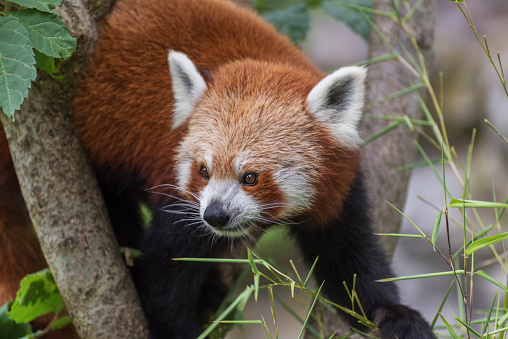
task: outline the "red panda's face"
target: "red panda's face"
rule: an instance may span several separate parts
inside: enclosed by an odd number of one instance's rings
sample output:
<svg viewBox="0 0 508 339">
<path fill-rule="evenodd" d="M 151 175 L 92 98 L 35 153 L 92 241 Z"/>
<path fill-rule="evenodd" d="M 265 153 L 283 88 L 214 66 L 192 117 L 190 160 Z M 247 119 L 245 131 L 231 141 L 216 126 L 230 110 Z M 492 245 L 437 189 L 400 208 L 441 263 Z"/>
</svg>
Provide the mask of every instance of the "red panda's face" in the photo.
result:
<svg viewBox="0 0 508 339">
<path fill-rule="evenodd" d="M 345 146 L 335 137 L 329 126 L 323 125 L 313 114 L 310 106 L 319 106 L 319 97 L 313 101 L 309 94 L 316 89 L 315 82 L 306 82 L 304 74 L 278 67 L 266 69 L 265 65 L 240 63 L 217 71 L 214 75 L 214 82 L 207 85 L 189 60 L 185 58 L 179 59 L 182 54 L 170 56 L 170 60 L 175 98 L 174 129 L 185 123 L 186 132 L 178 149 L 176 169 L 179 191 L 195 204 L 199 204 L 199 217 L 212 232 L 222 236 L 237 237 L 261 230 L 273 224 L 291 223 L 300 218 L 330 218 L 324 214 L 337 214 L 356 169 L 356 147 Z M 356 142 L 357 135 L 346 129 L 343 136 L 346 142 Z M 327 100 L 333 100 L 322 93 L 317 93 Z"/>
<path fill-rule="evenodd" d="M 180 146 L 177 165 L 179 186 L 182 191 L 187 191 L 200 203 L 200 214 L 206 225 L 211 226 L 214 232 L 231 236 L 240 235 L 249 228 L 267 224 L 287 222 L 291 217 L 305 213 L 311 207 L 314 196 L 313 178 L 319 175 L 316 169 L 320 167 L 323 160 L 318 150 L 319 131 L 314 131 L 317 126 L 307 115 L 302 104 L 287 105 L 287 100 L 281 106 L 275 97 L 259 99 L 254 102 L 245 97 L 226 97 L 217 92 L 208 93 L 189 120 L 188 130 Z"/>
</svg>

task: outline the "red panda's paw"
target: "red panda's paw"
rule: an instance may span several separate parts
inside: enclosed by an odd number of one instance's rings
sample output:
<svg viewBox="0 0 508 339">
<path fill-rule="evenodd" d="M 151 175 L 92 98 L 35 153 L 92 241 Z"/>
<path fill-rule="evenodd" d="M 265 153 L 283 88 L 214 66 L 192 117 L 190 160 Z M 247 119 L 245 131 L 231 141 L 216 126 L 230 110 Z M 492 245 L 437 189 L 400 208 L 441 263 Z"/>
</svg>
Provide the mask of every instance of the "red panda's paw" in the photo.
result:
<svg viewBox="0 0 508 339">
<path fill-rule="evenodd" d="M 426 320 L 422 317 L 420 313 L 404 305 L 393 305 L 380 307 L 376 310 L 374 320 L 380 330 L 380 337 L 383 339 L 435 339 L 436 337 Z"/>
</svg>

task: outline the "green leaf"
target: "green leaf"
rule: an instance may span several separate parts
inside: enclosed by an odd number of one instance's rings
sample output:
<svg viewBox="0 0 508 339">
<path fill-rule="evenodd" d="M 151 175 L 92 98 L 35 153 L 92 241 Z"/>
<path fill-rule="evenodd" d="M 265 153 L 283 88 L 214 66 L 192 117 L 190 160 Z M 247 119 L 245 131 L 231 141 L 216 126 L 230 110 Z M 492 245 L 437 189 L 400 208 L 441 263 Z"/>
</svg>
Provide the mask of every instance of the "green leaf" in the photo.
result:
<svg viewBox="0 0 508 339">
<path fill-rule="evenodd" d="M 475 272 L 475 274 L 480 276 L 489 281 L 498 287 L 508 292 L 508 288 L 504 286 L 486 273 L 486 272 L 482 270 L 479 270 Z"/>
<path fill-rule="evenodd" d="M 33 45 L 28 36 L 27 30 L 15 18 L 9 17 L 0 17 L 0 106 L 8 117 L 12 117 L 15 111 L 19 109 L 23 101 L 28 95 L 28 88 L 30 88 L 32 82 L 36 77 L 36 70 L 34 66 L 35 62 L 33 49 Z"/>
<path fill-rule="evenodd" d="M 317 262 L 319 258 L 319 255 L 315 260 L 309 271 L 309 272 L 303 284 L 304 287 L 307 287 L 307 285 L 313 273 L 316 266 Z"/>
<path fill-rule="evenodd" d="M 464 270 L 456 270 L 454 271 L 449 271 L 432 273 L 415 275 L 409 276 L 403 276 L 392 278 L 388 278 L 376 280 L 377 282 L 381 282 L 398 281 L 405 280 L 418 279 L 435 277 L 464 274 Z"/>
<path fill-rule="evenodd" d="M 307 6 L 302 3 L 299 4 L 291 5 L 284 8 L 270 11 L 263 14 L 264 18 L 275 26 L 282 33 L 288 36 L 294 43 L 298 43 L 304 40 L 310 25 L 310 19 Z"/>
<path fill-rule="evenodd" d="M 37 50 L 34 50 L 35 54 L 36 63 L 35 66 L 36 68 L 47 73 L 52 77 L 58 80 L 64 79 L 65 75 L 56 75 L 60 68 L 61 62 L 57 66 L 55 62 L 55 58 L 52 57 L 42 53 Z"/>
<path fill-rule="evenodd" d="M 0 331 L 2 339 L 15 339 L 20 338 L 26 335 L 32 334 L 31 327 L 28 323 L 17 324 L 9 318 L 8 313 L 8 309 L 11 302 L 3 305 L 0 309 Z"/>
<path fill-rule="evenodd" d="M 508 238 L 508 232 L 492 236 L 487 237 L 473 242 L 467 247 L 466 251 L 466 255 L 469 255 L 478 250 Z"/>
<path fill-rule="evenodd" d="M 440 316 L 447 329 L 449 333 L 453 339 L 460 339 L 460 338 L 455 332 L 452 327 L 441 314 Z"/>
<path fill-rule="evenodd" d="M 306 318 L 302 326 L 302 328 L 298 338 L 301 339 L 304 333 L 311 315 L 317 300 L 318 300 L 320 292 L 324 284 L 324 282 L 323 282 L 316 293 L 315 297 L 311 306 L 309 310 Z"/>
<path fill-rule="evenodd" d="M 436 242 L 439 229 L 442 217 L 443 211 L 441 210 L 438 215 L 433 231 L 431 240 L 432 242 L 433 247 L 435 248 L 435 244 Z"/>
<path fill-rule="evenodd" d="M 9 315 L 15 322 L 28 322 L 40 316 L 53 312 L 57 314 L 63 309 L 63 300 L 56 286 L 51 273 L 48 269 L 46 269 L 36 273 L 27 275 L 20 283 L 20 287 L 16 299 L 12 305 Z"/>
<path fill-rule="evenodd" d="M 220 315 L 216 317 L 215 321 L 198 336 L 198 339 L 203 339 L 207 337 L 220 323 L 223 320 L 234 310 L 235 310 L 245 297 L 246 294 L 251 295 L 253 287 L 249 286 L 248 285 L 245 289 Z"/>
<path fill-rule="evenodd" d="M 480 338 L 483 336 L 480 334 L 474 329 L 469 325 L 460 319 L 456 317 L 454 318 L 464 326 L 472 333 L 478 338 Z"/>
<path fill-rule="evenodd" d="M 69 58 L 76 49 L 76 39 L 72 38 L 69 31 L 61 20 L 53 13 L 42 12 L 34 9 L 25 9 L 27 10 L 7 12 L 8 15 L 17 18 L 22 25 L 27 29 L 30 39 L 37 50 L 49 56 L 57 58 Z"/>
<path fill-rule="evenodd" d="M 72 322 L 72 318 L 68 316 L 65 316 L 60 318 L 56 321 L 55 321 L 51 327 L 51 330 L 55 330 L 63 328 L 71 324 Z"/>
<path fill-rule="evenodd" d="M 62 0 L 9 0 L 10 2 L 15 3 L 24 7 L 37 9 L 40 11 L 52 13 L 52 9 L 53 9 L 62 2 L 60 1 Z"/>
<path fill-rule="evenodd" d="M 472 200 L 453 199 L 450 203 L 449 208 L 508 208 L 508 204 L 503 203 L 491 202 L 480 201 Z"/>
<path fill-rule="evenodd" d="M 346 23 L 351 29 L 362 37 L 366 41 L 368 41 L 371 29 L 369 22 L 365 18 L 362 12 L 361 7 L 373 8 L 374 0 L 344 0 L 342 1 L 324 1 L 322 5 L 326 13 L 333 17 Z"/>
</svg>

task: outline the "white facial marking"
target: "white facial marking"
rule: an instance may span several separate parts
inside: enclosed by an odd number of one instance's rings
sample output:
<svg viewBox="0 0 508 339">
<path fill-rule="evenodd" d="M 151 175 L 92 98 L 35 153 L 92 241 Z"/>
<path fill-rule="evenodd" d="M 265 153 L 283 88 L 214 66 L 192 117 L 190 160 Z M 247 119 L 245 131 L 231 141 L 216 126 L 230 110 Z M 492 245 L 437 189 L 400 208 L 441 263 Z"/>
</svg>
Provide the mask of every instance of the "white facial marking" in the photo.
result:
<svg viewBox="0 0 508 339">
<path fill-rule="evenodd" d="M 200 213 L 204 223 L 211 231 L 220 236 L 237 237 L 245 236 L 249 231 L 252 225 L 251 221 L 258 216 L 259 204 L 254 198 L 243 191 L 241 184 L 233 180 L 217 180 L 212 177 L 209 181 L 208 185 L 200 192 Z M 220 229 L 214 227 L 208 224 L 203 218 L 205 210 L 212 201 L 219 202 L 228 214 L 230 218 L 228 225 Z"/>
<path fill-rule="evenodd" d="M 168 57 L 168 58 L 172 80 L 172 85 L 174 97 L 174 103 L 173 124 L 172 128 L 175 129 L 185 122 L 193 110 L 196 103 L 207 89 L 207 86 L 203 78 L 192 61 L 184 54 L 176 51 L 170 51 Z"/>
<path fill-rule="evenodd" d="M 206 165 L 209 172 L 209 173 L 211 172 L 213 167 L 213 163 L 212 158 L 213 160 L 211 153 L 207 152 L 206 152 L 204 156 L 204 160 L 205 164 Z"/>
<path fill-rule="evenodd" d="M 335 137 L 345 146 L 351 149 L 357 149 L 361 143 L 361 139 L 358 130 L 358 123 L 361 117 L 364 100 L 366 68 L 352 66 L 342 68 L 334 72 L 323 79 L 311 90 L 306 100 L 307 106 L 312 115 L 320 122 L 329 127 Z"/>
<path fill-rule="evenodd" d="M 235 159 L 235 169 L 237 174 L 240 175 L 243 173 L 242 169 L 244 165 L 248 162 L 249 158 L 250 157 L 246 154 L 239 154 Z"/>
<path fill-rule="evenodd" d="M 180 160 L 177 165 L 177 173 L 176 177 L 179 188 L 183 191 L 185 191 L 189 182 L 191 175 L 191 173 L 192 159 L 188 157 L 187 158 Z"/>
<path fill-rule="evenodd" d="M 297 168 L 284 168 L 274 173 L 274 178 L 279 188 L 283 193 L 287 201 L 287 207 L 284 212 L 286 217 L 298 214 L 309 209 L 314 193 L 310 180 L 305 175 L 305 170 Z"/>
</svg>

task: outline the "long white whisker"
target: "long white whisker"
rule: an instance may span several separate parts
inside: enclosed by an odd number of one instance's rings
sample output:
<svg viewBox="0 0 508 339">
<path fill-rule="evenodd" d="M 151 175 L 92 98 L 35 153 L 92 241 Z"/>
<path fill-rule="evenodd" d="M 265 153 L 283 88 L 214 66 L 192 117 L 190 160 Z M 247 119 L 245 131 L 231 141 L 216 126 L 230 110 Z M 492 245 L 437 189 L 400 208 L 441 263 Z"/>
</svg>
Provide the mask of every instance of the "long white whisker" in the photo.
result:
<svg viewBox="0 0 508 339">
<path fill-rule="evenodd" d="M 170 188 L 183 192 L 184 192 L 192 196 L 198 200 L 199 200 L 199 196 L 187 190 L 182 188 L 175 185 L 169 184 L 161 184 L 147 189 L 144 191 L 149 191 L 149 192 L 153 190 L 161 187 Z M 163 194 L 160 192 L 152 192 L 150 193 Z"/>
</svg>

